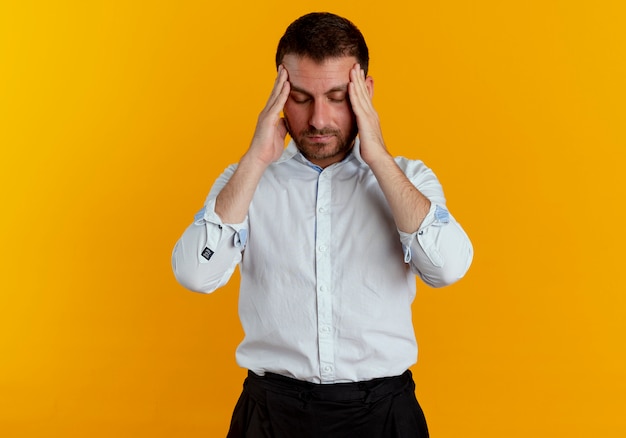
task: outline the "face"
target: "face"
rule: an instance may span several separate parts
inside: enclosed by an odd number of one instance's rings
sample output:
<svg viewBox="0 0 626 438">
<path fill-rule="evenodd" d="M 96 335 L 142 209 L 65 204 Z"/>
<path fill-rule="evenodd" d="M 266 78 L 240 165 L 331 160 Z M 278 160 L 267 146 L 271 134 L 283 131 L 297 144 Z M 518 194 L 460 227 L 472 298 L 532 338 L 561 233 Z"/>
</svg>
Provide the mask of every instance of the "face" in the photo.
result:
<svg viewBox="0 0 626 438">
<path fill-rule="evenodd" d="M 341 161 L 352 148 L 357 131 L 357 124 L 349 101 L 348 88 L 350 71 L 357 61 L 353 56 L 327 59 L 320 64 L 308 58 L 289 54 L 283 58 L 283 64 L 287 71 L 291 88 L 290 95 L 284 107 L 284 114 L 290 134 L 300 151 L 309 161 L 322 167 Z"/>
</svg>

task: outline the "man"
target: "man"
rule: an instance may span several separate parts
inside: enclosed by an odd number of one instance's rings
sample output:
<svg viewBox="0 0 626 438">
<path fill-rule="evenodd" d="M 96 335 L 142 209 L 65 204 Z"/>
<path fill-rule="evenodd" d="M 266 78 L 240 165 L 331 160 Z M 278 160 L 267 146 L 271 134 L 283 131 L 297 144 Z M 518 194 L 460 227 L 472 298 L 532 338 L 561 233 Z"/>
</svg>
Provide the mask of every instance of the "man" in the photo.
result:
<svg viewBox="0 0 626 438">
<path fill-rule="evenodd" d="M 446 208 L 442 189 L 434 174 L 422 162 L 392 157 L 387 151 L 372 100 L 374 81 L 368 74 L 368 49 L 360 32 L 350 21 L 329 13 L 311 13 L 293 22 L 280 40 L 276 56 L 277 76 L 269 100 L 260 114 L 250 147 L 236 166 L 229 167 L 215 182 L 204 205 L 173 251 L 173 268 L 179 283 L 195 291 L 209 293 L 226 284 L 238 264 L 241 275 L 239 314 L 246 335 L 236 352 L 239 365 L 250 370 L 228 431 L 230 437 L 428 437 L 427 426 L 414 392 L 415 387 L 409 367 L 416 362 L 417 350 L 410 307 L 415 294 L 415 274 L 434 288 L 450 284 L 464 276 L 472 260 L 472 243 Z M 292 139 L 285 150 L 284 146 L 287 133 Z"/>
</svg>

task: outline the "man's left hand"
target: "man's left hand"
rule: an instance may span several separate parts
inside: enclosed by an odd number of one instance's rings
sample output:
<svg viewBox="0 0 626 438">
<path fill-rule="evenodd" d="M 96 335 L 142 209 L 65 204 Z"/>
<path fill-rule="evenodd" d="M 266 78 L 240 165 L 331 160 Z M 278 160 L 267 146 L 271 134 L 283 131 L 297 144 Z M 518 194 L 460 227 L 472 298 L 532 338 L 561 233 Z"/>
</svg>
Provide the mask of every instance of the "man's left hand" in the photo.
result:
<svg viewBox="0 0 626 438">
<path fill-rule="evenodd" d="M 353 111 L 356 117 L 360 141 L 360 153 L 365 162 L 369 164 L 373 162 L 383 155 L 389 155 L 386 148 L 383 138 L 378 115 L 372 103 L 373 87 L 373 80 L 370 76 L 366 77 L 364 72 L 359 64 L 355 64 L 350 73 L 349 95 Z"/>
</svg>

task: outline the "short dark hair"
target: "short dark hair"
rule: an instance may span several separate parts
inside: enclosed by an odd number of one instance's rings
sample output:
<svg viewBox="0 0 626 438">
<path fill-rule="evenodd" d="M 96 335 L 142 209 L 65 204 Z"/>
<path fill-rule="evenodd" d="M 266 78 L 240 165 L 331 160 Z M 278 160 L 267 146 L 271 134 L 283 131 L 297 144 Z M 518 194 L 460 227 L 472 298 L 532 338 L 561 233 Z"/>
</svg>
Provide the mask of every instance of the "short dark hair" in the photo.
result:
<svg viewBox="0 0 626 438">
<path fill-rule="evenodd" d="M 316 12 L 307 14 L 299 18 L 289 25 L 279 42 L 276 54 L 276 68 L 281 64 L 285 55 L 290 54 L 309 58 L 316 62 L 320 63 L 329 58 L 336 58 L 344 56 L 354 56 L 367 76 L 369 60 L 368 48 L 361 32 L 354 24 L 347 19 L 328 12 Z"/>
</svg>

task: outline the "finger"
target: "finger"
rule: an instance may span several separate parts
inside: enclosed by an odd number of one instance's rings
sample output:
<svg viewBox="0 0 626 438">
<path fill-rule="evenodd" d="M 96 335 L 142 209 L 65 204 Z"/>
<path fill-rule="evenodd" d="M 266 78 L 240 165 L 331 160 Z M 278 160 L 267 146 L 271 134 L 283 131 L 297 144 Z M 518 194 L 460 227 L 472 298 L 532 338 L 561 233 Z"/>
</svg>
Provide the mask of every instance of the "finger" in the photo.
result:
<svg viewBox="0 0 626 438">
<path fill-rule="evenodd" d="M 365 84 L 357 64 L 351 71 L 350 76 L 349 92 L 353 110 L 357 114 L 366 110 L 369 106 L 368 102 L 369 98 Z"/>
<path fill-rule="evenodd" d="M 290 90 L 290 83 L 285 80 L 282 84 L 281 88 L 279 92 L 276 96 L 270 107 L 272 112 L 278 112 L 282 111 L 289 96 Z"/>
<path fill-rule="evenodd" d="M 266 110 L 274 106 L 278 98 L 279 100 L 284 91 L 284 85 L 287 81 L 287 72 L 283 65 L 279 65 L 277 74 L 272 91 L 270 95 L 266 104 Z"/>
<path fill-rule="evenodd" d="M 353 83 L 355 84 L 356 90 L 361 98 L 366 98 L 364 99 L 368 101 L 369 95 L 367 88 L 363 71 L 357 63 L 351 72 L 351 78 Z"/>
<path fill-rule="evenodd" d="M 370 93 L 366 81 L 365 73 L 363 69 L 357 64 L 355 71 L 356 83 L 361 94 L 362 101 L 367 108 L 373 109 L 372 101 Z"/>
</svg>

